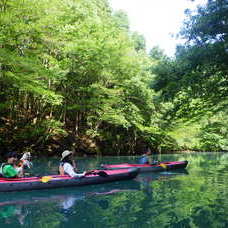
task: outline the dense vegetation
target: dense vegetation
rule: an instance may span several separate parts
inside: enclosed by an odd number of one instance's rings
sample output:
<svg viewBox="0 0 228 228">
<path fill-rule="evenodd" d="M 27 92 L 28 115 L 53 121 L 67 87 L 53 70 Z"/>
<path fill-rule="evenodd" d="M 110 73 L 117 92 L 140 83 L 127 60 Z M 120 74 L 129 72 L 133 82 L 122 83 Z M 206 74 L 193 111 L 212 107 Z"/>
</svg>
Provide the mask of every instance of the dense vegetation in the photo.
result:
<svg viewBox="0 0 228 228">
<path fill-rule="evenodd" d="M 206 5 L 198 7 L 197 13 L 186 10 L 187 18 L 179 35 L 186 39 L 186 43 L 177 47 L 176 55 L 174 60 L 168 59 L 162 59 L 160 64 L 155 68 L 156 76 L 152 86 L 156 91 L 160 91 L 163 101 L 171 103 L 172 108 L 166 112 L 165 118 L 173 120 L 169 122 L 173 125 L 175 122 L 184 121 L 191 122 L 191 127 L 195 124 L 194 128 L 198 128 L 199 130 L 196 136 L 199 139 L 195 146 L 204 150 L 227 150 L 228 146 L 227 135 L 228 137 L 227 118 L 227 114 L 228 82 L 227 78 L 228 74 L 228 2 L 225 0 L 208 0 Z"/>
<path fill-rule="evenodd" d="M 227 1 L 208 1 L 207 5 L 199 8 L 197 13 L 186 12 L 188 17 L 180 35 L 187 39 L 186 44 L 178 47 L 176 57 L 171 59 L 164 55 L 159 48 L 153 48 L 148 55 L 145 49 L 145 40 L 143 36 L 130 30 L 127 15 L 123 12 L 112 12 L 107 0 L 0 0 L 0 149 L 2 153 L 12 150 L 22 151 L 27 150 L 52 154 L 60 152 L 65 148 L 74 148 L 81 153 L 118 154 L 133 154 L 142 151 L 144 146 L 149 146 L 155 151 L 163 151 L 185 149 L 224 150 L 228 147 L 228 135 L 226 111 L 227 103 L 228 38 L 227 34 L 228 22 L 228 8 Z M 190 141 L 186 144 L 181 132 L 185 133 L 191 120 L 189 134 L 185 136 Z"/>
</svg>

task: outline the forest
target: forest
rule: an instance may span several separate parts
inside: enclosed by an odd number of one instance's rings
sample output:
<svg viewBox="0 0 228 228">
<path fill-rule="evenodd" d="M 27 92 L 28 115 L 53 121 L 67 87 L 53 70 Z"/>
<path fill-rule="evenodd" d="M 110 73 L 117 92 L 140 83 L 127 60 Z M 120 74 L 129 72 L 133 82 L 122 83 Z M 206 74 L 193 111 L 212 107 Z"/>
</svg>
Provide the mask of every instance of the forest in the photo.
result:
<svg viewBox="0 0 228 228">
<path fill-rule="evenodd" d="M 0 155 L 13 150 L 20 152 L 30 151 L 37 154 L 48 155 L 56 155 L 66 149 L 73 149 L 80 155 L 134 155 L 142 153 L 146 147 L 150 147 L 153 152 L 168 153 L 179 151 L 228 151 L 228 4 L 227 0 L 208 0 L 205 5 L 199 5 L 196 11 L 185 10 L 185 20 L 178 36 L 186 41 L 177 46 L 175 56 L 170 58 L 157 45 L 148 52 L 144 36 L 131 30 L 127 14 L 122 11 L 114 11 L 107 0 L 0 0 Z"/>
</svg>

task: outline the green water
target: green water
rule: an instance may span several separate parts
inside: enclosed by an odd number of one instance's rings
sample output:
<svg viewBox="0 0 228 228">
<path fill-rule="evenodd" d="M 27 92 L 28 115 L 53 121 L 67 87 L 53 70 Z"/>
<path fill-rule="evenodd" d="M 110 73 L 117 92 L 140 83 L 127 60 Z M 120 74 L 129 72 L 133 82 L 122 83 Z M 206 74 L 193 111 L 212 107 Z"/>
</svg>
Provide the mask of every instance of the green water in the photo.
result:
<svg viewBox="0 0 228 228">
<path fill-rule="evenodd" d="M 154 175 L 153 173 L 141 174 L 134 180 L 98 185 L 75 188 L 70 188 L 38 191 L 11 193 L 0 193 L 0 227 L 38 227 L 42 228 L 63 227 L 71 228 L 75 227 L 90 228 L 105 228 L 109 227 L 116 228 L 153 227 L 182 228 L 189 227 L 194 228 L 198 227 L 203 228 L 217 228 L 228 227 L 228 154 L 220 153 L 202 153 L 200 154 L 192 154 L 164 155 L 159 159 L 164 160 L 189 160 L 189 165 L 186 172 L 165 172 Z M 103 163 L 135 162 L 137 158 L 133 157 L 107 157 L 105 158 L 88 158 L 78 159 L 77 163 L 80 169 L 90 169 L 98 167 Z M 50 160 L 45 159 L 34 161 L 34 168 L 33 172 L 39 175 L 57 172 L 58 160 Z"/>
</svg>

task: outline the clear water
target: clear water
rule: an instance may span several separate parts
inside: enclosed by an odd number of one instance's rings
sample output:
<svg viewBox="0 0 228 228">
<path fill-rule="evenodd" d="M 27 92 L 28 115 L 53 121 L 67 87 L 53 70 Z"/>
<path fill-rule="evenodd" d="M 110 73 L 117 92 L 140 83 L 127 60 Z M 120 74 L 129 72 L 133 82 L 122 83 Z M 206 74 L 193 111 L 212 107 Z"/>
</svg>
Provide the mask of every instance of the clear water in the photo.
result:
<svg viewBox="0 0 228 228">
<path fill-rule="evenodd" d="M 224 228 L 228 227 L 228 154 L 220 153 L 201 153 L 199 154 L 191 154 L 163 155 L 158 159 L 163 160 L 189 160 L 189 165 L 187 171 L 171 172 L 140 174 L 136 179 L 129 181 L 123 181 L 105 184 L 81 187 L 38 191 L 6 193 L 0 193 L 0 227 L 39 227 L 45 228 L 64 227 L 71 228 L 75 227 L 92 228 L 118 228 L 150 227 L 159 228 L 165 227 L 170 228 L 185 228 L 189 227 L 194 228 Z M 103 158 L 83 158 L 76 160 L 80 170 L 97 168 L 101 164 L 107 163 L 132 162 L 136 161 L 136 157 L 107 157 Z M 33 172 L 38 175 L 43 175 L 57 172 L 58 160 L 49 159 L 34 161 L 35 168 Z"/>
</svg>

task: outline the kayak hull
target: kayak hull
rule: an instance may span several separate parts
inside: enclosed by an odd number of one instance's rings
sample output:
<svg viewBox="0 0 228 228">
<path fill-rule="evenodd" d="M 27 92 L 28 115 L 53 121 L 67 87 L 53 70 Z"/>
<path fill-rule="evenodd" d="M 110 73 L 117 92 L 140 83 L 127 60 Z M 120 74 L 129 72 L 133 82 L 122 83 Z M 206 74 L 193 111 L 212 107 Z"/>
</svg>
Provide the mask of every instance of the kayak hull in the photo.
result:
<svg viewBox="0 0 228 228">
<path fill-rule="evenodd" d="M 69 187 L 77 187 L 86 185 L 103 184 L 103 183 L 116 181 L 127 180 L 132 179 L 136 177 L 139 171 L 137 168 L 130 168 L 125 171 L 123 170 L 110 170 L 104 171 L 109 175 L 105 177 L 97 175 L 92 174 L 84 177 L 82 178 L 72 178 L 68 176 L 64 175 L 64 176 L 57 175 L 53 176 L 45 176 L 45 178 L 49 177 L 50 179 L 46 182 L 42 182 L 42 177 L 19 178 L 0 178 L 0 192 L 21 191 L 39 190 L 44 189 L 60 188 Z"/>
<path fill-rule="evenodd" d="M 126 163 L 111 165 L 101 165 L 102 168 L 106 170 L 111 169 L 109 170 L 121 169 L 138 168 L 140 173 L 145 172 L 161 172 L 166 170 L 170 170 L 183 169 L 187 167 L 188 163 L 188 161 L 177 161 L 173 162 L 162 162 L 158 164 L 154 165 L 146 164 L 132 164 Z"/>
</svg>

